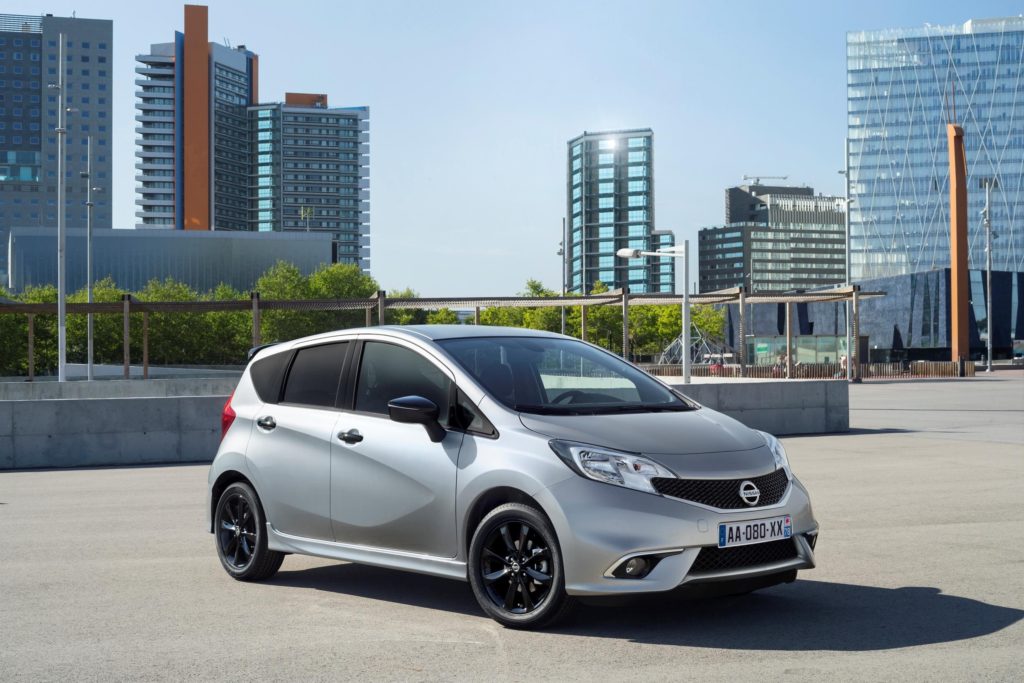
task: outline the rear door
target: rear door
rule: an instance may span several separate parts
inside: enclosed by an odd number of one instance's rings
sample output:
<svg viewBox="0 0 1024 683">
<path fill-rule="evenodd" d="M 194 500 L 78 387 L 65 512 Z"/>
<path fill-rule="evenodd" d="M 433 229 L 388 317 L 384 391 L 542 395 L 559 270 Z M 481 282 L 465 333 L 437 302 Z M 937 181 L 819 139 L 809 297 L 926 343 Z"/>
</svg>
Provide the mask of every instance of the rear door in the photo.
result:
<svg viewBox="0 0 1024 683">
<path fill-rule="evenodd" d="M 256 478 L 267 518 L 276 530 L 291 535 L 320 540 L 333 540 L 330 517 L 330 458 L 333 429 L 338 416 L 336 405 L 340 380 L 351 342 L 342 341 L 301 347 L 296 351 L 289 366 L 278 403 L 265 403 L 258 413 L 246 457 Z"/>
<path fill-rule="evenodd" d="M 423 425 L 395 423 L 388 418 L 387 403 L 392 399 L 413 395 L 426 397 L 439 406 L 442 426 L 448 426 L 454 392 L 453 376 L 447 368 L 415 347 L 397 342 L 369 340 L 361 342 L 361 362 L 352 364 L 350 387 L 342 406 L 331 448 L 331 512 L 335 537 L 339 542 L 446 557 L 456 556 L 455 492 L 458 455 L 464 434 L 449 430 L 441 443 L 431 442 Z"/>
</svg>

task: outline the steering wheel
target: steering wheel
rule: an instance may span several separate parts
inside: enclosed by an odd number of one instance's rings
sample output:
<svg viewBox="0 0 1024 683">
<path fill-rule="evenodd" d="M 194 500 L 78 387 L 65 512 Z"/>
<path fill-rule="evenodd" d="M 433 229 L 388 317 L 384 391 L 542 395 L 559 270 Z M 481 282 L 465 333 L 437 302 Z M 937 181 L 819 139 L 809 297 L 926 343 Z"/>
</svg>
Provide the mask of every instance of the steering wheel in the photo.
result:
<svg viewBox="0 0 1024 683">
<path fill-rule="evenodd" d="M 555 397 L 551 402 L 554 404 L 571 403 L 573 398 L 574 399 L 585 396 L 585 392 L 578 390 L 570 390 L 562 393 Z"/>
</svg>

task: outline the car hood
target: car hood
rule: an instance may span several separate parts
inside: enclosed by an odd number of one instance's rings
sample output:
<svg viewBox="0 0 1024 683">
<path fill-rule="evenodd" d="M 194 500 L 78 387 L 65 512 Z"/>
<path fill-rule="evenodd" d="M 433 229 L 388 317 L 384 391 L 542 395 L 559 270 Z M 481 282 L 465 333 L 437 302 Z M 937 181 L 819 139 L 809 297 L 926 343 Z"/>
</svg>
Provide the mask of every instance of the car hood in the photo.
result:
<svg viewBox="0 0 1024 683">
<path fill-rule="evenodd" d="M 648 455 L 679 475 L 750 476 L 769 472 L 775 469 L 775 460 L 760 434 L 731 418 L 706 407 L 698 410 L 677 412 L 632 413 L 618 415 L 541 415 L 520 413 L 520 421 L 528 429 L 548 437 Z"/>
</svg>

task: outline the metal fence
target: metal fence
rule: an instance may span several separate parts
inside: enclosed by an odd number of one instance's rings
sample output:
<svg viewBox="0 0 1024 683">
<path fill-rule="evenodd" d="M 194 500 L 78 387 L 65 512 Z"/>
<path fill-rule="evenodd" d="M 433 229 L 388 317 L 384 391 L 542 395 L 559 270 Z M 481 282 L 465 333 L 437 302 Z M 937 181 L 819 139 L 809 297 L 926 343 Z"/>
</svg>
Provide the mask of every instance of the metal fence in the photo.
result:
<svg viewBox="0 0 1024 683">
<path fill-rule="evenodd" d="M 897 363 L 861 363 L 857 376 L 864 380 L 974 377 L 976 368 L 973 362 L 960 363 L 953 361 L 918 361 Z M 692 377 L 775 379 L 787 379 L 785 365 L 752 365 L 743 369 L 737 364 L 713 365 L 702 364 L 690 366 Z M 807 364 L 799 363 L 794 365 L 791 379 L 846 380 L 846 367 L 835 363 L 825 363 Z M 662 377 L 682 376 L 682 365 L 643 364 L 639 366 L 651 375 Z"/>
<path fill-rule="evenodd" d="M 67 303 L 67 314 L 118 314 L 122 317 L 123 377 L 129 378 L 132 359 L 132 340 L 141 333 L 141 362 L 143 379 L 149 376 L 150 314 L 179 313 L 247 312 L 251 314 L 252 347 L 263 342 L 261 316 L 267 311 L 364 311 L 364 324 L 370 326 L 386 320 L 388 310 L 403 309 L 437 310 L 444 308 L 473 311 L 473 323 L 480 324 L 480 310 L 495 307 L 528 308 L 557 307 L 580 307 L 581 339 L 588 340 L 587 310 L 595 306 L 613 305 L 621 308 L 623 318 L 622 333 L 623 356 L 629 357 L 629 305 L 681 305 L 681 297 L 674 295 L 633 295 L 617 291 L 604 294 L 549 297 L 390 298 L 382 291 L 367 299 L 265 300 L 256 292 L 251 293 L 249 300 L 171 302 L 147 302 L 125 294 L 120 302 Z M 692 375 L 698 377 L 742 377 L 772 379 L 844 379 L 845 367 L 827 363 L 780 365 L 747 365 L 741 348 L 737 350 L 738 364 L 692 365 Z M 854 378 L 958 377 L 974 375 L 974 365 L 969 363 L 858 363 L 854 358 Z M 1 302 L 0 314 L 19 314 L 28 316 L 27 335 L 28 375 L 30 380 L 35 377 L 34 325 L 36 316 L 56 316 L 56 303 L 23 303 Z M 802 301 L 826 300 L 833 301 L 852 300 L 855 310 L 859 296 L 880 296 L 884 293 L 861 293 L 857 287 L 793 295 L 751 296 L 746 300 L 755 303 L 790 304 Z M 744 300 L 744 290 L 738 289 L 690 296 L 692 304 L 725 304 Z M 643 364 L 643 368 L 655 376 L 681 375 L 681 365 Z M 745 306 L 740 305 L 741 330 L 745 327 L 743 319 Z"/>
</svg>

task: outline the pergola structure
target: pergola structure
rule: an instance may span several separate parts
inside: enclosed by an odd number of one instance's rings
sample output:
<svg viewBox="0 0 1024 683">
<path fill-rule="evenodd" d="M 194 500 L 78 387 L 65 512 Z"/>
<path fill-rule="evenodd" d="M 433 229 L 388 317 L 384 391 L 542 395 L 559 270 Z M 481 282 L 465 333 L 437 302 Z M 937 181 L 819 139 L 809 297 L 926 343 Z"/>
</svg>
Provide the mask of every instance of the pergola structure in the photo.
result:
<svg viewBox="0 0 1024 683">
<path fill-rule="evenodd" d="M 148 314 L 153 313 L 201 313 L 223 311 L 251 311 L 253 316 L 252 343 L 254 347 L 262 343 L 260 317 L 262 311 L 271 310 L 365 310 L 366 326 L 373 325 L 373 311 L 377 310 L 377 321 L 385 320 L 385 311 L 389 309 L 415 309 L 434 310 L 442 308 L 474 311 L 474 322 L 479 325 L 481 309 L 495 307 L 531 308 L 581 306 L 581 338 L 586 341 L 587 313 L 590 306 L 620 305 L 623 313 L 623 357 L 629 356 L 629 305 L 682 305 L 683 296 L 668 294 L 631 294 L 618 290 L 600 294 L 546 297 L 468 297 L 390 298 L 381 290 L 376 296 L 364 299 L 262 300 L 257 292 L 251 292 L 250 300 L 179 302 L 147 302 L 125 294 L 120 302 L 67 303 L 67 312 L 71 314 L 122 313 L 124 320 L 124 370 L 126 379 L 129 371 L 130 314 L 143 314 L 143 355 L 144 377 L 148 374 Z M 747 293 L 744 286 L 688 296 L 691 304 L 739 304 L 739 338 L 745 341 L 747 325 L 746 306 L 752 304 L 786 304 L 786 321 L 787 377 L 793 377 L 792 344 L 792 303 L 851 302 L 852 335 L 855 340 L 859 334 L 859 303 L 861 299 L 884 296 L 886 292 L 864 292 L 856 285 L 807 292 L 772 294 Z M 56 315 L 56 303 L 17 303 L 6 300 L 0 303 L 0 314 L 24 314 L 29 316 L 29 375 L 33 376 L 34 315 Z M 741 377 L 746 375 L 746 345 L 741 341 L 738 351 Z M 861 362 L 854 343 L 851 349 L 853 372 Z"/>
</svg>

